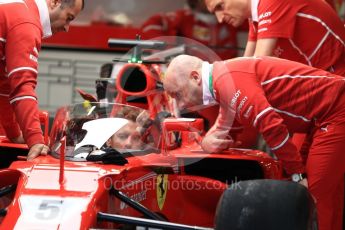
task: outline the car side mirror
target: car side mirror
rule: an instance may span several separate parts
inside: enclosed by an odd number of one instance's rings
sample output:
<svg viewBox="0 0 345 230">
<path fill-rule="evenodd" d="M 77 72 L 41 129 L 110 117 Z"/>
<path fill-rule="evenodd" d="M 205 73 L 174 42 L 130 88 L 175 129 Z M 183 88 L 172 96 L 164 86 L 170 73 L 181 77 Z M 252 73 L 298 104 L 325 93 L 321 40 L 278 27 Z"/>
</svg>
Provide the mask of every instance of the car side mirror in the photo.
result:
<svg viewBox="0 0 345 230">
<path fill-rule="evenodd" d="M 182 131 L 197 132 L 202 133 L 204 130 L 204 123 L 203 119 L 197 118 L 166 118 L 163 122 L 163 130 L 168 131 Z"/>
<path fill-rule="evenodd" d="M 168 148 L 166 147 L 171 146 L 171 136 L 172 132 L 176 132 L 177 131 L 181 133 L 180 138 L 181 136 L 181 143 L 182 145 L 189 144 L 190 138 L 188 138 L 189 134 L 192 133 L 197 133 L 199 136 L 204 133 L 204 120 L 199 118 L 167 118 L 163 121 L 162 126 L 162 149 L 163 154 Z"/>
</svg>

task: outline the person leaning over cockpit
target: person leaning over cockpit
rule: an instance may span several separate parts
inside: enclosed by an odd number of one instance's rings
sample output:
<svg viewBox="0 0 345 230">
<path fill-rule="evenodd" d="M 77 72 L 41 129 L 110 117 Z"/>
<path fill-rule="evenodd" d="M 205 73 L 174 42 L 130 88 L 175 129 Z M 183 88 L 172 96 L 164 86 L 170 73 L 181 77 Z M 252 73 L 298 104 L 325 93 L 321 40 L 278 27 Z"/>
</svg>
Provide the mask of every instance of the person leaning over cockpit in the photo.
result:
<svg viewBox="0 0 345 230">
<path fill-rule="evenodd" d="M 0 57 L 1 61 L 0 66 L 0 122 L 8 139 L 15 143 L 25 143 L 29 146 L 29 151 L 27 159 L 31 160 L 40 155 L 46 155 L 49 149 L 44 141 L 39 118 L 39 111 L 35 89 L 37 84 L 38 68 L 38 55 L 41 48 L 42 39 L 50 36 L 58 32 L 67 32 L 71 23 L 77 16 L 84 7 L 84 0 L 22 0 L 13 1 L 8 0 L 0 2 L 0 15 L 1 19 L 0 30 Z"/>
</svg>

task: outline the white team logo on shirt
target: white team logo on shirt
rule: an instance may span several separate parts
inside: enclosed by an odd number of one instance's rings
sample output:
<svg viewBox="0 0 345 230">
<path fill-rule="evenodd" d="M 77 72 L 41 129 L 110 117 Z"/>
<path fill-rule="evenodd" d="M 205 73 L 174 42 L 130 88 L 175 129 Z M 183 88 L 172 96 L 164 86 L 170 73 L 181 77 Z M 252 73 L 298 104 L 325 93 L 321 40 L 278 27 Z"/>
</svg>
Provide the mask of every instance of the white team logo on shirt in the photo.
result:
<svg viewBox="0 0 345 230">
<path fill-rule="evenodd" d="M 38 58 L 31 54 L 29 56 L 30 60 L 35 61 L 33 62 L 38 62 Z"/>
<path fill-rule="evenodd" d="M 33 53 L 31 54 L 29 54 L 29 59 L 37 63 L 38 61 L 38 50 L 35 46 L 33 49 Z"/>
<path fill-rule="evenodd" d="M 245 118 L 248 118 L 250 115 L 252 111 L 253 107 L 253 105 L 251 105 L 247 110 L 244 115 Z"/>
<path fill-rule="evenodd" d="M 38 57 L 38 50 L 35 46 L 33 49 L 33 51 Z"/>
<path fill-rule="evenodd" d="M 272 12 L 270 11 L 266 12 L 265 12 L 260 15 L 259 16 L 259 21 L 264 18 L 270 17 L 272 14 Z"/>
<path fill-rule="evenodd" d="M 231 104 L 230 104 L 232 108 L 233 106 L 234 108 L 234 106 L 241 94 L 241 91 L 239 90 L 237 90 L 236 94 L 235 92 L 232 99 L 231 100 Z"/>
<path fill-rule="evenodd" d="M 237 109 L 237 112 L 239 115 L 244 105 L 248 99 L 248 98 L 246 95 L 241 101 Z"/>
</svg>

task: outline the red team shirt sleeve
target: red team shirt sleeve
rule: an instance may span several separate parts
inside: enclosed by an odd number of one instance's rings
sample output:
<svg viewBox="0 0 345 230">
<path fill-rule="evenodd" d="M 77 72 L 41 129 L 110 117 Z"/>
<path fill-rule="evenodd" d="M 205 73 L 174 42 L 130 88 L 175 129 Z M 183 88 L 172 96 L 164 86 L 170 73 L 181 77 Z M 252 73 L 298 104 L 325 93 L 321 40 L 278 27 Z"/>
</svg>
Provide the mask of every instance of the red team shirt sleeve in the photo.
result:
<svg viewBox="0 0 345 230">
<path fill-rule="evenodd" d="M 2 131 L 3 131 L 7 138 L 12 139 L 16 138 L 20 136 L 21 132 L 15 117 L 14 114 L 12 106 L 9 104 L 8 97 L 0 97 L 0 105 L 1 111 L 7 111 L 5 112 L 0 113 L 1 125 L 3 129 Z"/>
<path fill-rule="evenodd" d="M 288 130 L 281 116 L 277 113 L 274 110 L 268 102 L 262 89 L 258 82 L 257 82 L 254 74 L 247 73 L 248 76 L 243 76 L 243 73 L 231 73 L 234 74 L 241 74 L 240 78 L 241 82 L 240 86 L 236 86 L 236 89 L 229 90 L 228 87 L 224 87 L 232 84 L 232 78 L 227 75 L 224 75 L 218 78 L 213 87 L 218 91 L 218 96 L 220 103 L 225 106 L 221 106 L 218 122 L 216 125 L 216 129 L 223 129 L 229 126 L 229 121 L 228 123 L 229 116 L 236 116 L 236 120 L 240 123 L 246 126 L 254 126 L 263 136 L 263 137 L 273 152 L 283 163 L 284 168 L 288 174 L 297 173 L 301 173 L 305 170 L 300 156 L 295 145 L 291 141 Z"/>
<path fill-rule="evenodd" d="M 291 38 L 294 32 L 295 23 L 296 19 L 296 14 L 299 9 L 289 6 L 286 1 L 278 0 L 260 0 L 258 7 L 258 11 L 257 34 L 256 39 L 273 38 Z M 251 39 L 255 38 L 252 34 Z"/>
<path fill-rule="evenodd" d="M 9 100 L 15 114 L 18 124 L 23 132 L 23 136 L 29 147 L 38 143 L 44 143 L 39 118 L 39 113 L 35 89 L 37 81 L 37 69 L 38 65 L 37 60 L 40 47 L 41 37 L 41 32 L 39 28 L 33 24 L 29 23 L 22 23 L 15 26 L 8 32 L 6 46 L 6 63 L 10 89 L 10 93 Z"/>
</svg>

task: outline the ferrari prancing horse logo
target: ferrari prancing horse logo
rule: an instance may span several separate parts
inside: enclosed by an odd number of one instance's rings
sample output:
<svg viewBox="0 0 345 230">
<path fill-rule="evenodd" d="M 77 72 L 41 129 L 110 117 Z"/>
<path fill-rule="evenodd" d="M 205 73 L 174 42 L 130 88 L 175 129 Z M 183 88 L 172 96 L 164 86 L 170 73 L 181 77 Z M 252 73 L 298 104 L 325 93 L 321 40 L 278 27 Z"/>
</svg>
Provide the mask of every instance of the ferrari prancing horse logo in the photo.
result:
<svg viewBox="0 0 345 230">
<path fill-rule="evenodd" d="M 158 205 L 161 211 L 163 208 L 167 192 L 168 186 L 168 175 L 166 174 L 160 174 L 157 176 L 156 187 L 156 192 Z"/>
</svg>

